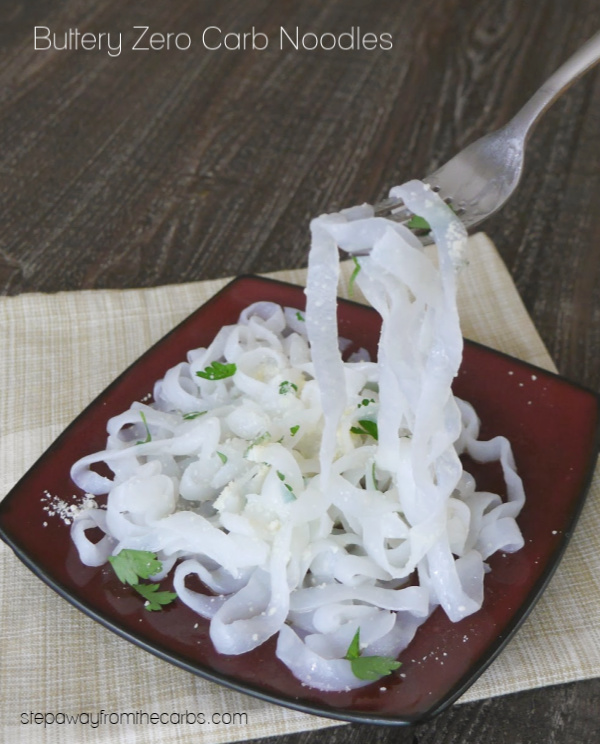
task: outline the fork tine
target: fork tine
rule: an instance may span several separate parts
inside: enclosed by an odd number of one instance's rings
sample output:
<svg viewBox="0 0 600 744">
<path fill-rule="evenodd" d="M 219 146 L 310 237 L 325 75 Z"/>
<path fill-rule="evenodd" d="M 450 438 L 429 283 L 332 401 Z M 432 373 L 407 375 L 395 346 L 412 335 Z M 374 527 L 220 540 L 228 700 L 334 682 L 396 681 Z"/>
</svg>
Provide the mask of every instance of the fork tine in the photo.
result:
<svg viewBox="0 0 600 744">
<path fill-rule="evenodd" d="M 413 216 L 413 213 L 406 207 L 401 199 L 393 198 L 387 198 L 374 205 L 374 212 L 375 216 L 382 217 L 396 221 L 401 222 L 408 220 Z"/>
<path fill-rule="evenodd" d="M 388 197 L 376 203 L 374 207 L 375 216 L 383 216 L 387 211 L 391 212 L 396 209 L 404 207 L 404 203 L 403 200 L 396 198 L 390 198 Z"/>
</svg>

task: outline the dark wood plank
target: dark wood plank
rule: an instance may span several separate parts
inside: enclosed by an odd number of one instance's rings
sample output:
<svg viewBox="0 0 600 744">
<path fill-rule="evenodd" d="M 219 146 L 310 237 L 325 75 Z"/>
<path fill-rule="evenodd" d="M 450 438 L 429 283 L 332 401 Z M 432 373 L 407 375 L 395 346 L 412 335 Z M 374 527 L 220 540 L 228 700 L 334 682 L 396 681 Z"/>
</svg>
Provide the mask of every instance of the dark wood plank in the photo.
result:
<svg viewBox="0 0 600 744">
<path fill-rule="evenodd" d="M 91 5 L 74 0 L 5 0 L 0 9 L 0 210 L 4 224 L 0 240 L 0 292 L 6 294 L 102 287 L 140 287 L 306 265 L 307 221 L 316 213 L 382 197 L 390 186 L 434 169 L 474 138 L 507 121 L 561 61 L 600 26 L 600 7 L 596 0 L 524 3 L 520 0 L 309 0 L 223 0 L 219 3 L 98 0 Z M 563 97 L 546 116 L 531 139 L 524 178 L 517 197 L 485 226 L 511 270 L 525 303 L 562 373 L 600 391 L 600 212 L 595 205 L 600 188 L 600 76 L 592 72 Z M 279 738 L 280 744 L 355 741 L 424 744 L 436 742 L 593 742 L 600 727 L 600 680 L 596 679 L 458 706 L 420 728 L 402 730 L 349 726 Z M 187 31 L 196 41 L 189 51 L 137 52 L 127 49 L 115 59 L 102 52 L 42 52 L 33 50 L 34 25 L 129 33 L 139 23 L 160 31 Z M 391 51 L 297 51 L 275 47 L 281 26 L 319 33 L 352 30 L 392 33 L 395 45 Z M 259 30 L 269 35 L 271 46 L 265 51 L 206 51 L 198 43 L 203 29 L 212 24 L 229 31 Z"/>
<path fill-rule="evenodd" d="M 457 706 L 428 723 L 406 728 L 383 727 L 379 728 L 356 724 L 260 740 L 266 744 L 374 744 L 441 744 L 470 744 L 475 741 L 490 744 L 537 744 L 542 742 L 546 744 L 592 744 L 597 741 L 599 726 L 598 707 L 600 703 L 600 679 L 575 684 L 563 685 Z"/>
</svg>

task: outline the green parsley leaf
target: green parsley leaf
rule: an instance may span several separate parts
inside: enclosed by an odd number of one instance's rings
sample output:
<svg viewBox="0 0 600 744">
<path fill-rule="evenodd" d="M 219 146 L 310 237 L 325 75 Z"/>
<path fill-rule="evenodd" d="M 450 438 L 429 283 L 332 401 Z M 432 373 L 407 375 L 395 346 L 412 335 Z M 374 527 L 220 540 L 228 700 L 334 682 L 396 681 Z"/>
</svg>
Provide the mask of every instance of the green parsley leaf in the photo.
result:
<svg viewBox="0 0 600 744">
<path fill-rule="evenodd" d="M 353 433 L 363 435 L 371 436 L 373 439 L 378 440 L 378 430 L 377 423 L 368 419 L 362 419 L 357 422 L 360 424 L 360 427 L 353 426 L 350 430 Z"/>
<path fill-rule="evenodd" d="M 142 551 L 131 549 L 124 549 L 114 556 L 109 556 L 109 561 L 118 578 L 125 584 L 129 584 L 146 599 L 146 610 L 160 610 L 163 606 L 173 601 L 177 595 L 168 591 L 159 592 L 159 584 L 140 584 L 138 579 L 148 579 L 162 570 L 162 563 L 155 554 L 149 551 Z"/>
<path fill-rule="evenodd" d="M 117 576 L 122 582 L 133 586 L 138 584 L 139 578 L 146 579 L 162 570 L 162 564 L 153 552 L 130 549 L 123 549 L 116 555 L 108 558 Z"/>
<path fill-rule="evenodd" d="M 422 231 L 426 231 L 425 235 L 431 231 L 431 227 L 427 220 L 422 217 L 417 215 L 413 215 L 410 220 L 405 223 L 406 227 L 412 230 Z M 446 206 L 455 214 L 457 214 L 457 210 L 452 203 L 446 203 Z"/>
<path fill-rule="evenodd" d="M 147 443 L 151 441 L 152 439 L 150 431 L 147 422 L 145 414 L 143 411 L 140 411 L 140 415 L 146 429 L 147 435 L 145 440 L 140 440 L 136 442 L 136 445 Z"/>
<path fill-rule="evenodd" d="M 377 680 L 390 674 L 401 666 L 401 663 L 389 657 L 373 656 L 362 656 L 351 661 L 351 666 L 353 674 L 358 678 L 364 680 Z"/>
<path fill-rule="evenodd" d="M 285 474 L 280 471 L 276 471 L 278 477 L 283 483 L 283 484 L 289 493 L 289 494 L 293 499 L 294 501 L 297 498 L 293 491 L 293 489 L 291 485 L 285 482 Z M 286 500 L 289 500 L 289 496 L 288 499 Z"/>
<path fill-rule="evenodd" d="M 292 390 L 296 392 L 298 391 L 298 386 L 290 381 L 282 381 L 279 386 L 279 394 L 289 394 Z"/>
<path fill-rule="evenodd" d="M 222 363 L 215 361 L 207 367 L 206 367 L 204 371 L 197 371 L 196 375 L 204 379 L 211 380 L 220 380 L 225 379 L 234 375 L 236 371 L 236 365 L 233 363 Z"/>
<path fill-rule="evenodd" d="M 367 419 L 362 419 L 358 421 L 360 425 L 366 433 L 376 440 L 378 440 L 378 428 L 377 423 L 371 420 Z"/>
<path fill-rule="evenodd" d="M 358 407 L 364 406 L 365 407 L 369 405 L 371 403 L 375 403 L 375 400 L 371 398 L 371 399 L 364 398 L 357 406 Z"/>
<path fill-rule="evenodd" d="M 388 675 L 393 671 L 400 667 L 401 663 L 390 657 L 374 656 L 362 656 L 360 649 L 360 629 L 358 629 L 347 651 L 345 658 L 350 661 L 353 674 L 358 678 L 364 680 L 374 681 Z"/>
<path fill-rule="evenodd" d="M 226 464 L 228 460 L 228 458 L 224 453 L 217 451 L 216 453 L 219 457 L 224 465 L 225 464 Z"/>
<path fill-rule="evenodd" d="M 305 320 L 304 316 L 298 311 L 296 313 L 296 319 L 299 321 L 304 322 Z"/>
<path fill-rule="evenodd" d="M 207 411 L 193 411 L 195 412 L 191 412 L 183 414 L 182 418 L 185 420 L 193 420 L 207 413 Z"/>
<path fill-rule="evenodd" d="M 297 433 L 300 427 L 300 425 L 296 425 L 291 427 L 290 428 L 290 433 L 292 437 Z"/>
<path fill-rule="evenodd" d="M 372 482 L 376 489 L 378 489 L 378 486 L 376 474 L 376 463 L 374 462 L 372 463 L 371 474 Z"/>
<path fill-rule="evenodd" d="M 412 230 L 426 230 L 428 233 L 432 230 L 428 222 L 423 218 L 417 215 L 413 215 L 410 220 L 409 219 L 405 226 Z"/>
<path fill-rule="evenodd" d="M 354 660 L 360 658 L 360 627 L 354 636 L 346 653 L 345 658 L 348 660 Z"/>
<path fill-rule="evenodd" d="M 133 588 L 143 597 L 146 599 L 145 608 L 150 611 L 161 610 L 163 606 L 172 602 L 177 596 L 175 593 L 167 591 L 158 591 L 160 587 L 158 584 L 136 584 Z"/>
<path fill-rule="evenodd" d="M 355 267 L 350 277 L 348 287 L 348 291 L 350 296 L 352 296 L 354 292 L 354 285 L 357 277 L 361 269 L 361 265 L 356 256 L 352 256 L 352 260 Z"/>
<path fill-rule="evenodd" d="M 244 452 L 244 457 L 246 457 L 250 451 L 254 446 L 260 445 L 271 440 L 272 436 L 270 432 L 267 431 L 260 435 L 250 442 L 248 446 Z"/>
</svg>

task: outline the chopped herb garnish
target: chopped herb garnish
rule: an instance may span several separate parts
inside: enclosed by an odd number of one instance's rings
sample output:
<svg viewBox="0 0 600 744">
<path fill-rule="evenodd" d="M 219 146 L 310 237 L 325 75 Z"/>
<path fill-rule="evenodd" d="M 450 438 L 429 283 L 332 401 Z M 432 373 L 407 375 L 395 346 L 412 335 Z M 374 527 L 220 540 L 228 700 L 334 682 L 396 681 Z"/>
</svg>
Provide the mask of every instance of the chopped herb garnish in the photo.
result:
<svg viewBox="0 0 600 744">
<path fill-rule="evenodd" d="M 406 227 L 412 230 L 426 230 L 428 233 L 432 230 L 428 222 L 423 218 L 417 215 L 413 215 L 410 220 L 406 221 Z"/>
<path fill-rule="evenodd" d="M 351 668 L 353 673 L 358 679 L 375 681 L 390 674 L 401 666 L 401 663 L 391 657 L 375 656 L 362 656 L 360 649 L 360 629 L 358 629 L 346 653 L 345 658 L 351 662 Z"/>
<path fill-rule="evenodd" d="M 228 458 L 224 453 L 217 451 L 216 453 L 219 457 L 224 465 L 225 464 L 226 464 L 228 460 Z"/>
<path fill-rule="evenodd" d="M 296 392 L 298 391 L 298 387 L 295 383 L 288 381 L 282 381 L 279 386 L 279 394 L 289 394 L 292 390 Z"/>
<path fill-rule="evenodd" d="M 375 401 L 374 399 L 370 399 L 364 398 L 358 405 L 359 406 L 356 407 L 367 406 L 371 403 L 375 403 Z"/>
<path fill-rule="evenodd" d="M 250 451 L 254 446 L 259 445 L 271 440 L 272 436 L 270 432 L 267 431 L 260 435 L 250 442 L 244 453 L 244 457 L 246 457 Z"/>
<path fill-rule="evenodd" d="M 149 429 L 145 414 L 143 411 L 140 411 L 140 415 L 145 427 L 147 435 L 145 440 L 140 440 L 136 442 L 137 445 L 142 444 L 149 443 L 152 439 L 151 434 Z"/>
<path fill-rule="evenodd" d="M 124 583 L 132 585 L 136 585 L 140 578 L 147 579 L 161 571 L 162 564 L 153 552 L 128 549 L 123 549 L 116 555 L 107 557 L 119 579 Z"/>
<path fill-rule="evenodd" d="M 215 361 L 203 371 L 197 371 L 196 375 L 204 379 L 211 380 L 220 380 L 225 379 L 234 375 L 236 371 L 236 365 L 233 363 L 222 363 Z"/>
<path fill-rule="evenodd" d="M 422 217 L 417 215 L 413 215 L 405 224 L 410 230 L 426 231 L 425 235 L 431 231 L 431 227 L 428 221 Z M 446 201 L 446 206 L 455 214 L 457 214 L 457 210 L 452 203 L 447 203 Z"/>
<path fill-rule="evenodd" d="M 207 411 L 193 411 L 195 412 L 191 412 L 183 414 L 182 418 L 185 420 L 193 420 L 207 413 Z"/>
<path fill-rule="evenodd" d="M 368 419 L 362 419 L 358 421 L 359 427 L 353 425 L 350 430 L 353 433 L 363 435 L 371 436 L 373 439 L 378 440 L 378 430 L 377 423 Z"/>
<path fill-rule="evenodd" d="M 138 584 L 133 587 L 140 595 L 146 599 L 145 608 L 150 611 L 154 611 L 161 610 L 163 606 L 171 603 L 177 596 L 175 593 L 167 591 L 158 591 L 160 588 L 158 584 Z"/>
<path fill-rule="evenodd" d="M 162 563 L 153 552 L 130 549 L 124 549 L 114 556 L 109 556 L 108 560 L 120 581 L 131 586 L 147 600 L 145 606 L 147 610 L 160 610 L 163 606 L 173 601 L 177 596 L 174 592 L 163 591 L 159 592 L 159 584 L 140 584 L 138 579 L 148 579 L 162 570 Z"/>
<path fill-rule="evenodd" d="M 300 425 L 296 425 L 291 427 L 290 428 L 290 433 L 292 437 L 297 433 L 300 427 Z"/>
<path fill-rule="evenodd" d="M 299 321 L 304 322 L 305 320 L 304 316 L 298 311 L 296 313 L 296 319 Z"/>
<path fill-rule="evenodd" d="M 372 464 L 371 473 L 372 481 L 375 488 L 378 489 L 378 485 L 376 475 L 376 464 L 374 461 Z"/>
<path fill-rule="evenodd" d="M 354 269 L 350 277 L 348 287 L 348 291 L 350 296 L 352 296 L 354 292 L 354 285 L 357 277 L 361 269 L 361 266 L 356 256 L 352 256 L 352 260 L 354 264 Z"/>
<path fill-rule="evenodd" d="M 282 482 L 285 487 L 288 491 L 291 496 L 294 500 L 296 499 L 296 495 L 294 494 L 293 489 L 289 484 L 285 482 L 285 475 L 280 471 L 276 471 L 278 477 Z"/>
</svg>

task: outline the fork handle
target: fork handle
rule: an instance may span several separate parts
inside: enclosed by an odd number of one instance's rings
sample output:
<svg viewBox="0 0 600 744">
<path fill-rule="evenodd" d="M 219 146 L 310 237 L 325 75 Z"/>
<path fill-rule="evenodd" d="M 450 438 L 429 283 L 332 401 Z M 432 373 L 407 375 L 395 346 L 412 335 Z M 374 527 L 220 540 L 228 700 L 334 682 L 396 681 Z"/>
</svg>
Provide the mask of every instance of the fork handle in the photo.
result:
<svg viewBox="0 0 600 744">
<path fill-rule="evenodd" d="M 600 61 L 600 30 L 563 63 L 557 70 L 507 124 L 506 128 L 525 141 L 542 115 L 557 99 L 564 92 L 578 79 Z"/>
</svg>

